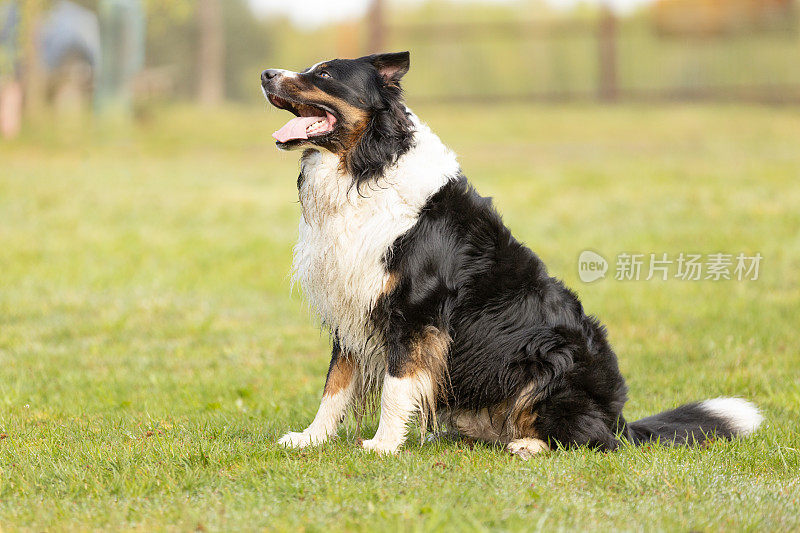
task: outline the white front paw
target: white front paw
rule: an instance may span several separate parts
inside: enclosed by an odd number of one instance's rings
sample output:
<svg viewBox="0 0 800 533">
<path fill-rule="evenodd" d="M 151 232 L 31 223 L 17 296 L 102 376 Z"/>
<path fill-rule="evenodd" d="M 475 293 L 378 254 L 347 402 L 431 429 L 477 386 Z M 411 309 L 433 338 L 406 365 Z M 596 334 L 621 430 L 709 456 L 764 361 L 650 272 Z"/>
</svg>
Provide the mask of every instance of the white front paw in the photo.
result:
<svg viewBox="0 0 800 533">
<path fill-rule="evenodd" d="M 278 441 L 280 445 L 287 447 L 298 448 L 304 448 L 311 445 L 323 443 L 325 439 L 315 438 L 315 436 L 304 431 L 305 432 L 291 432 L 285 435 Z"/>
<path fill-rule="evenodd" d="M 372 439 L 368 440 L 362 441 L 362 447 L 366 450 L 372 451 L 381 454 L 392 454 L 396 453 L 399 447 L 399 444 L 389 442 L 376 439 Z"/>
</svg>

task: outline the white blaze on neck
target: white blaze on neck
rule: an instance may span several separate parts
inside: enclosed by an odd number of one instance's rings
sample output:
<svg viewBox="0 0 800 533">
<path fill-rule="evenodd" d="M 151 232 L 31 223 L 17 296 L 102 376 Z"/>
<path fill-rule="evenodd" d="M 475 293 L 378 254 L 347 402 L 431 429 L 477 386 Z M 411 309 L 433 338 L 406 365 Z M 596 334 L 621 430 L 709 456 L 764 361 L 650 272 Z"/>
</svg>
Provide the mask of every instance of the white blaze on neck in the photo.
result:
<svg viewBox="0 0 800 533">
<path fill-rule="evenodd" d="M 299 227 L 299 239 L 294 251 L 293 280 L 301 284 L 306 299 L 323 323 L 336 332 L 342 347 L 354 353 L 364 370 L 364 362 L 380 344 L 371 334 L 369 316 L 388 279 L 384 258 L 395 240 L 414 226 L 424 205 L 433 194 L 458 174 L 459 166 L 455 156 L 427 126 L 411 115 L 415 129 L 413 147 L 387 170 L 376 186 L 363 185 L 360 194 L 352 185 L 352 177 L 342 170 L 338 156 L 325 151 L 312 151 L 301 160 L 303 179 L 300 192 L 302 211 Z M 377 360 L 369 366 L 381 372 L 383 365 Z M 365 379 L 375 378 L 367 373 Z"/>
</svg>

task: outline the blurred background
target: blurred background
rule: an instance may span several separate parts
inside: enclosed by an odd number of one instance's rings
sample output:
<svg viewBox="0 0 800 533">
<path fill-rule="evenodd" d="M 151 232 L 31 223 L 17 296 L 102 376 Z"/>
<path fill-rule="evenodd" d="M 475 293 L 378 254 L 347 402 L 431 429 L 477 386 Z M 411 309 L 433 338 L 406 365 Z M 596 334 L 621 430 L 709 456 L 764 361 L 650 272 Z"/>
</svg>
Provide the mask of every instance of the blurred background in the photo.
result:
<svg viewBox="0 0 800 533">
<path fill-rule="evenodd" d="M 300 69 L 323 58 L 357 56 L 376 51 L 407 49 L 413 50 L 413 74 L 406 83 L 410 101 L 599 101 L 603 102 L 734 101 L 783 104 L 800 102 L 800 38 L 795 0 L 361 0 L 287 2 L 266 0 L 4 0 L 0 2 L 0 111 L 4 138 L 16 137 L 28 118 L 36 120 L 38 112 L 114 114 L 142 118 L 160 104 L 193 101 L 210 107 L 225 102 L 249 104 L 260 100 L 256 74 L 267 65 Z"/>
<path fill-rule="evenodd" d="M 798 515 L 791 491 L 797 473 L 800 328 L 800 46 L 797 2 L 789 0 L 404 0 L 0 0 L 0 477 L 0 521 L 45 530 L 69 528 L 58 521 L 74 517 L 85 528 L 200 529 L 299 528 L 303 519 L 325 510 L 317 529 L 431 512 L 436 524 L 458 523 L 470 497 L 431 498 L 428 492 L 445 480 L 426 455 L 413 473 L 417 488 L 367 512 L 362 475 L 322 484 L 340 492 L 345 505 L 321 505 L 310 479 L 320 480 L 316 467 L 274 448 L 278 435 L 305 426 L 318 404 L 331 349 L 288 279 L 299 214 L 296 185 L 299 154 L 276 151 L 271 136 L 290 116 L 265 103 L 258 76 L 267 66 L 298 70 L 330 57 L 356 57 L 370 52 L 410 50 L 412 67 L 403 80 L 409 105 L 457 153 L 464 172 L 483 195 L 492 197 L 515 236 L 530 246 L 606 325 L 631 390 L 625 416 L 632 420 L 694 399 L 731 395 L 751 398 L 768 413 L 769 433 L 754 441 L 752 459 L 716 459 L 713 453 L 700 471 L 682 459 L 641 486 L 620 478 L 608 484 L 606 462 L 590 469 L 568 461 L 551 469 L 563 490 L 545 490 L 538 506 L 527 507 L 528 483 L 499 453 L 470 467 L 487 472 L 512 470 L 520 488 L 466 472 L 468 483 L 493 496 L 474 509 L 475 523 L 502 524 L 509 508 L 532 514 L 559 502 L 569 518 L 558 527 L 581 529 L 577 519 L 597 524 L 601 506 L 621 529 L 647 529 L 660 519 L 678 529 L 784 528 Z M 758 281 L 674 278 L 633 281 L 615 281 L 613 265 L 605 279 L 583 284 L 578 275 L 578 257 L 590 249 L 614 263 L 619 254 L 762 254 Z M 610 492 L 625 506 L 608 508 L 596 495 Z M 351 460 L 332 454 L 334 470 Z M 721 476 L 721 463 L 742 473 Z M 750 474 L 764 485 L 741 485 Z M 374 420 L 360 428 L 370 438 Z"/>
</svg>

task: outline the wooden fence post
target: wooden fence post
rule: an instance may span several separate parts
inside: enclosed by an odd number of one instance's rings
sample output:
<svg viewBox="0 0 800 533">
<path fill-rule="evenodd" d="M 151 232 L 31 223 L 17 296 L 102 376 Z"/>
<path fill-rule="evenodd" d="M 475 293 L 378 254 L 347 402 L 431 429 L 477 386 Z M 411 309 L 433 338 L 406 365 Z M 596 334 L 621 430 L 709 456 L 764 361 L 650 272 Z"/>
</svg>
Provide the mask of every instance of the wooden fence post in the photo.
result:
<svg viewBox="0 0 800 533">
<path fill-rule="evenodd" d="M 618 97 L 617 46 L 617 19 L 610 5 L 602 5 L 598 33 L 598 96 L 601 101 L 608 102 L 616 101 Z"/>
<path fill-rule="evenodd" d="M 386 29 L 384 21 L 384 0 L 372 0 L 368 14 L 368 43 L 367 45 L 368 53 L 376 53 L 385 52 L 384 48 L 385 44 Z"/>
<path fill-rule="evenodd" d="M 219 105 L 225 98 L 225 66 L 224 62 L 225 46 L 224 25 L 221 0 L 200 0 L 197 5 L 199 28 L 198 67 L 199 74 L 198 87 L 198 95 L 200 103 L 209 106 Z"/>
</svg>

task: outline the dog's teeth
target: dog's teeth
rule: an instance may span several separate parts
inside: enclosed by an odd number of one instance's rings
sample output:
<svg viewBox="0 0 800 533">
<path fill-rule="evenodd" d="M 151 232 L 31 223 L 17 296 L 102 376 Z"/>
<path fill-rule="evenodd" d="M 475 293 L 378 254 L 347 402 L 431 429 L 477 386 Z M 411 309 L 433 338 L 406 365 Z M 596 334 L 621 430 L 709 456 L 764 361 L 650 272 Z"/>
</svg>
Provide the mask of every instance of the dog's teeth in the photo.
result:
<svg viewBox="0 0 800 533">
<path fill-rule="evenodd" d="M 307 127 L 307 132 L 310 133 L 316 133 L 323 130 L 324 129 L 326 124 L 326 120 L 322 119 L 319 120 L 311 124 Z"/>
<path fill-rule="evenodd" d="M 327 131 L 329 125 L 327 119 L 321 116 L 317 121 L 307 126 L 306 132 L 309 134 L 321 133 Z"/>
</svg>

